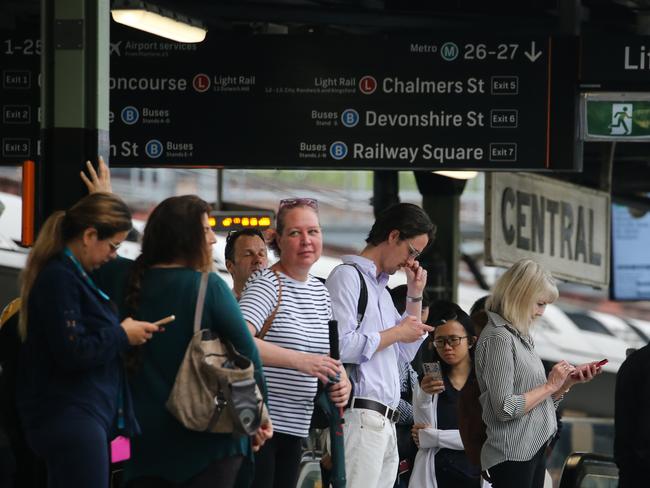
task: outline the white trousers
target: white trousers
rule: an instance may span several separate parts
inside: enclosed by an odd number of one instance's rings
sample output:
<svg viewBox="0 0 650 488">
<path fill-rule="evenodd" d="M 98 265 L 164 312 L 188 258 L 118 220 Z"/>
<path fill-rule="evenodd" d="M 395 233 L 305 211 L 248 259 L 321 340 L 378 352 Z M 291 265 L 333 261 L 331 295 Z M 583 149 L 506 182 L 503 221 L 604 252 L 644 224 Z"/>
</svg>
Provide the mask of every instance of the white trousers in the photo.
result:
<svg viewBox="0 0 650 488">
<path fill-rule="evenodd" d="M 377 412 L 370 410 L 357 408 L 345 410 L 343 427 L 344 435 L 347 488 L 392 488 L 396 479 L 399 460 L 395 426 L 391 421 Z"/>
</svg>

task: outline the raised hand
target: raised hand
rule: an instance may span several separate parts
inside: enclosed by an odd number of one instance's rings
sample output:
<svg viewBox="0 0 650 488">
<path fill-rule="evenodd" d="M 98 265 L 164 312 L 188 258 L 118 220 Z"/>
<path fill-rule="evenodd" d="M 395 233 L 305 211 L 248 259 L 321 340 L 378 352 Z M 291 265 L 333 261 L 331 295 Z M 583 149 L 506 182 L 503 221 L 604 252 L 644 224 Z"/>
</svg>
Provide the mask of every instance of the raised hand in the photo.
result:
<svg viewBox="0 0 650 488">
<path fill-rule="evenodd" d="M 109 168 L 104 161 L 102 156 L 99 156 L 98 161 L 98 171 L 96 171 L 90 161 L 86 161 L 86 171 L 88 172 L 88 176 L 82 171 L 79 173 L 82 180 L 88 188 L 89 193 L 103 192 L 112 193 L 112 188 Z"/>
<path fill-rule="evenodd" d="M 421 296 L 426 285 L 427 279 L 427 271 L 419 265 L 419 261 L 415 260 L 409 265 L 403 267 L 407 278 L 407 294 L 410 296 Z"/>
</svg>

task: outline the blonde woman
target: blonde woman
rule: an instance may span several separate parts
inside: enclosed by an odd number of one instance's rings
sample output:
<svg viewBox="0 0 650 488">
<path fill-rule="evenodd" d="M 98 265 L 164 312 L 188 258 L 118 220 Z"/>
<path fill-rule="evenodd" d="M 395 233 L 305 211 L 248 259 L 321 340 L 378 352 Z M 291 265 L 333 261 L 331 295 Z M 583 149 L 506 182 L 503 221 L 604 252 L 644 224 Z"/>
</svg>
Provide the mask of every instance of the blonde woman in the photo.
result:
<svg viewBox="0 0 650 488">
<path fill-rule="evenodd" d="M 594 362 L 575 367 L 565 361 L 555 364 L 547 377 L 542 361 L 536 351 L 530 332 L 536 319 L 542 316 L 547 305 L 557 300 L 558 292 L 554 279 L 540 264 L 526 258 L 516 263 L 501 276 L 486 304 L 489 320 L 476 345 L 475 364 L 481 396 L 482 416 L 486 426 L 487 438 L 481 452 L 482 470 L 488 470 L 494 488 L 542 488 L 544 483 L 545 465 L 545 449 L 557 429 L 555 410 L 564 396 L 574 384 L 591 380 L 601 370 Z"/>
<path fill-rule="evenodd" d="M 274 317 L 264 340 L 256 339 L 263 363 L 268 389 L 268 406 L 274 426 L 274 436 L 260 450 L 255 459 L 255 475 L 252 488 L 290 488 L 296 486 L 299 475 L 303 439 L 308 436 L 318 380 L 326 384 L 331 378 L 341 374 L 341 381 L 330 389 L 330 397 L 336 406 L 343 407 L 347 404 L 351 387 L 341 363 L 328 356 L 330 348 L 328 322 L 331 317 L 330 295 L 322 282 L 310 274 L 310 269 L 322 254 L 322 236 L 316 200 L 308 198 L 282 199 L 277 215 L 277 230 L 271 246 L 281 257 L 271 268 L 253 273 L 244 290 L 239 303 L 244 317 L 252 334 L 257 335 L 262 329 L 268 316 Z"/>
</svg>

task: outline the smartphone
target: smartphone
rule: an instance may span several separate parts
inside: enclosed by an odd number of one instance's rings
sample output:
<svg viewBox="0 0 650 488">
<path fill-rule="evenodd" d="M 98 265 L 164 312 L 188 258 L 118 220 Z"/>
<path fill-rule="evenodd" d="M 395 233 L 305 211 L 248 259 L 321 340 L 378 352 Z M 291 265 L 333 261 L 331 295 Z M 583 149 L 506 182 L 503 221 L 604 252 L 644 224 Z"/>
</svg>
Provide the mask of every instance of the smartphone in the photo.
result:
<svg viewBox="0 0 650 488">
<path fill-rule="evenodd" d="M 175 315 L 171 315 L 152 323 L 152 324 L 160 327 L 170 323 L 174 321 L 175 319 Z"/>
<path fill-rule="evenodd" d="M 434 380 L 439 381 L 443 381 L 440 362 L 423 362 L 423 369 L 425 376 L 431 376 Z"/>
<path fill-rule="evenodd" d="M 595 363 L 596 368 L 597 367 L 601 367 L 607 364 L 608 363 L 608 359 L 603 359 Z M 576 377 L 578 377 L 578 374 L 576 370 L 575 372 L 571 373 L 571 376 L 575 378 Z"/>
</svg>

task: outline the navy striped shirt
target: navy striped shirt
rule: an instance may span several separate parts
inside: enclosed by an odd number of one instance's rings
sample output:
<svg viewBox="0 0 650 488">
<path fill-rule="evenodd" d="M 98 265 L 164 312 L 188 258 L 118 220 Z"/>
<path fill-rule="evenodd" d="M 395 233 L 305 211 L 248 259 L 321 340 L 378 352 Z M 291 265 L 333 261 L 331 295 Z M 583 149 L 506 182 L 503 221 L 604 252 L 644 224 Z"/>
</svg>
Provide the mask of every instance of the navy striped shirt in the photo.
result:
<svg viewBox="0 0 650 488">
<path fill-rule="evenodd" d="M 329 293 L 322 282 L 310 275 L 306 282 L 297 281 L 278 271 L 279 276 L 282 281 L 282 296 L 276 316 L 264 339 L 278 346 L 306 353 L 329 354 L 329 343 L 328 322 L 331 317 L 331 307 Z M 266 378 L 268 393 L 268 406 L 275 431 L 301 437 L 307 437 L 313 409 L 314 399 L 317 390 L 317 378 L 293 369 L 275 367 L 264 365 L 264 373 Z M 271 314 L 277 303 L 278 297 L 278 280 L 273 272 L 268 269 L 254 273 L 247 283 L 239 303 L 245 320 L 254 326 L 256 330 L 260 331 L 266 318 Z"/>
<path fill-rule="evenodd" d="M 486 425 L 487 438 L 481 452 L 481 465 L 484 470 L 505 461 L 529 461 L 547 441 L 552 437 L 557 429 L 555 410 L 557 404 L 550 396 L 525 414 L 525 393 L 545 383 L 547 379 L 542 361 L 535 350 L 531 336 L 523 336 L 510 324 L 496 313 L 488 312 L 489 320 L 477 343 L 475 357 L 475 366 L 480 392 L 480 402 L 482 406 L 482 417 Z"/>
</svg>

